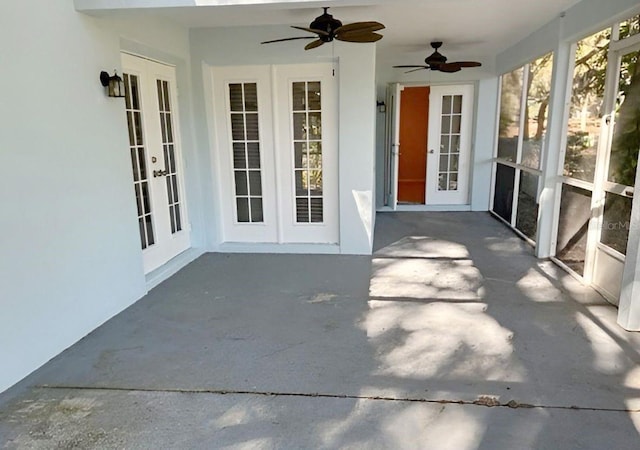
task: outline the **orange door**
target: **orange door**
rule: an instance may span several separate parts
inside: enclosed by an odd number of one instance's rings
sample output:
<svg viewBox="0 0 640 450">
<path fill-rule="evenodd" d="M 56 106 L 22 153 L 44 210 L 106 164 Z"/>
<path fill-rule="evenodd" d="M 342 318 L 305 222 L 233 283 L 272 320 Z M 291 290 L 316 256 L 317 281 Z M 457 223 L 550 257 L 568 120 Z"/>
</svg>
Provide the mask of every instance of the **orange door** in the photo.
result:
<svg viewBox="0 0 640 450">
<path fill-rule="evenodd" d="M 400 107 L 400 129 L 399 133 L 400 149 L 398 168 L 398 201 L 404 203 L 425 204 L 426 165 L 427 147 L 427 137 L 430 87 L 405 87 L 401 94 Z"/>
</svg>

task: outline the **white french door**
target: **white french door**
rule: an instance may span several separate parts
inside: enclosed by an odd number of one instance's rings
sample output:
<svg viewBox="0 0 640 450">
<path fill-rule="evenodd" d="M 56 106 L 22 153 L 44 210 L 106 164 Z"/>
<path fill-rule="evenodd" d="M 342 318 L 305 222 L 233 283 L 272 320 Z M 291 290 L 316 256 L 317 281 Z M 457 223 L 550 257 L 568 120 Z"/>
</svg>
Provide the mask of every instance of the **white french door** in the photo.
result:
<svg viewBox="0 0 640 450">
<path fill-rule="evenodd" d="M 330 64 L 305 65 L 214 67 L 212 71 L 214 130 L 222 220 L 222 242 L 285 243 L 338 243 L 337 114 L 337 97 L 336 82 Z"/>
<path fill-rule="evenodd" d="M 468 186 L 471 144 L 473 85 L 459 85 L 457 86 L 432 86 L 430 90 L 427 171 L 426 194 L 426 203 L 433 205 L 439 204 L 460 205 L 468 203 Z"/>
<path fill-rule="evenodd" d="M 151 272 L 191 246 L 182 175 L 181 151 L 178 126 L 175 67 L 170 66 L 127 54 L 121 54 L 126 92 L 125 102 L 129 134 L 129 142 L 143 261 L 145 273 Z"/>
</svg>

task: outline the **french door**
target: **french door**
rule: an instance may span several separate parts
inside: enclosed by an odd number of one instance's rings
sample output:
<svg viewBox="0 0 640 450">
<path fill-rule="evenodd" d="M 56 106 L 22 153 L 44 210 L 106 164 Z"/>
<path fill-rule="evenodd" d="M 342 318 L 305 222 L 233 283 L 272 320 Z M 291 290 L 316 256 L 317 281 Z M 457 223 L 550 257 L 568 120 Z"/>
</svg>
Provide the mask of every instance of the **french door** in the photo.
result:
<svg viewBox="0 0 640 450">
<path fill-rule="evenodd" d="M 145 274 L 153 270 L 190 247 L 190 236 L 183 185 L 180 142 L 178 126 L 175 67 L 122 53 L 122 61 L 126 91 L 125 103 L 129 135 L 129 146 L 138 216 L 138 221 Z"/>
<path fill-rule="evenodd" d="M 329 64 L 303 65 L 216 67 L 212 69 L 213 87 L 214 133 L 219 180 L 223 242 L 282 243 L 338 243 L 337 102 L 336 82 Z"/>
<path fill-rule="evenodd" d="M 452 85 L 450 86 L 431 86 L 429 92 L 428 133 L 426 145 L 427 156 L 426 160 L 425 205 L 463 205 L 468 203 L 469 175 L 473 105 L 473 85 Z M 387 121 L 387 146 L 386 155 L 387 159 L 386 180 L 386 204 L 395 210 L 398 206 L 399 160 L 402 150 L 400 140 L 401 122 L 412 119 L 400 115 L 400 96 L 403 88 L 396 83 L 389 87 L 387 98 L 389 106 Z"/>
<path fill-rule="evenodd" d="M 471 123 L 473 92 L 473 85 L 461 85 L 459 86 L 433 86 L 430 91 L 429 112 L 431 119 L 429 124 L 428 141 L 427 173 L 426 194 L 427 204 L 443 204 L 460 205 L 468 203 L 468 185 L 471 143 Z"/>
</svg>

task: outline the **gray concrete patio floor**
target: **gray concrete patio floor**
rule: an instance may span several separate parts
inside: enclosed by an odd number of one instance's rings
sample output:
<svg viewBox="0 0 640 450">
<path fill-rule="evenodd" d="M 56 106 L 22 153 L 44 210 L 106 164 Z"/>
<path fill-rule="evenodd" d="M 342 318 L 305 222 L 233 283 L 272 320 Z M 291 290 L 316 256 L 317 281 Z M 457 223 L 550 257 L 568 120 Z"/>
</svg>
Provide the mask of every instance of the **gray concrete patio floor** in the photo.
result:
<svg viewBox="0 0 640 450">
<path fill-rule="evenodd" d="M 374 257 L 319 255 L 206 254 L 0 397 L 0 448 L 288 448 L 577 449 L 640 449 L 640 334 L 625 332 L 615 324 L 616 309 L 551 263 L 535 259 L 531 248 L 486 213 L 390 213 L 377 215 Z"/>
</svg>

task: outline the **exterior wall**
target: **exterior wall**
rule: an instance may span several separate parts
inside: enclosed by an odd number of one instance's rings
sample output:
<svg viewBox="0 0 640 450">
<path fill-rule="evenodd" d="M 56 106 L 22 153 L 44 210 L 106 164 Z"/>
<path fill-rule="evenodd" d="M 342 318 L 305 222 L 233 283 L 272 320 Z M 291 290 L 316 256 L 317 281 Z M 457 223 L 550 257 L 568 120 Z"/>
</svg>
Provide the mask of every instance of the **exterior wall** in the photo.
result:
<svg viewBox="0 0 640 450">
<path fill-rule="evenodd" d="M 262 41 L 291 35 L 291 28 L 281 26 L 266 26 L 261 27 L 247 27 L 194 29 L 190 32 L 195 115 L 198 142 L 200 149 L 211 149 L 209 136 L 216 131 L 206 122 L 211 113 L 212 95 L 205 77 L 209 66 L 231 66 L 316 63 L 337 61 L 336 70 L 339 88 L 339 174 L 340 252 L 348 254 L 371 254 L 374 217 L 373 198 L 374 194 L 375 101 L 375 44 L 345 44 L 338 42 L 305 52 L 303 40 L 264 45 L 259 45 Z M 205 156 L 203 151 L 203 159 L 200 171 L 205 191 L 207 233 L 206 240 L 209 251 L 219 250 L 222 237 L 219 220 L 221 213 L 219 208 L 217 170 L 209 154 Z M 277 246 L 247 244 L 242 247 L 242 251 L 278 251 Z M 305 251 L 305 246 L 297 246 L 298 251 Z M 287 247 L 292 251 L 296 251 L 295 247 Z"/>
<path fill-rule="evenodd" d="M 5 87 L 0 105 L 0 121 L 4 126 L 0 134 L 1 200 L 3 211 L 0 215 L 0 367 L 0 392 L 4 390 L 144 295 L 146 290 L 137 224 L 123 100 L 107 98 L 98 79 L 100 70 L 120 69 L 121 36 L 134 41 L 140 48 L 147 44 L 188 61 L 188 34 L 170 24 L 131 18 L 126 20 L 93 18 L 75 12 L 72 1 L 25 1 L 2 4 L 2 80 Z M 183 132 L 187 145 L 189 132 Z"/>
</svg>

